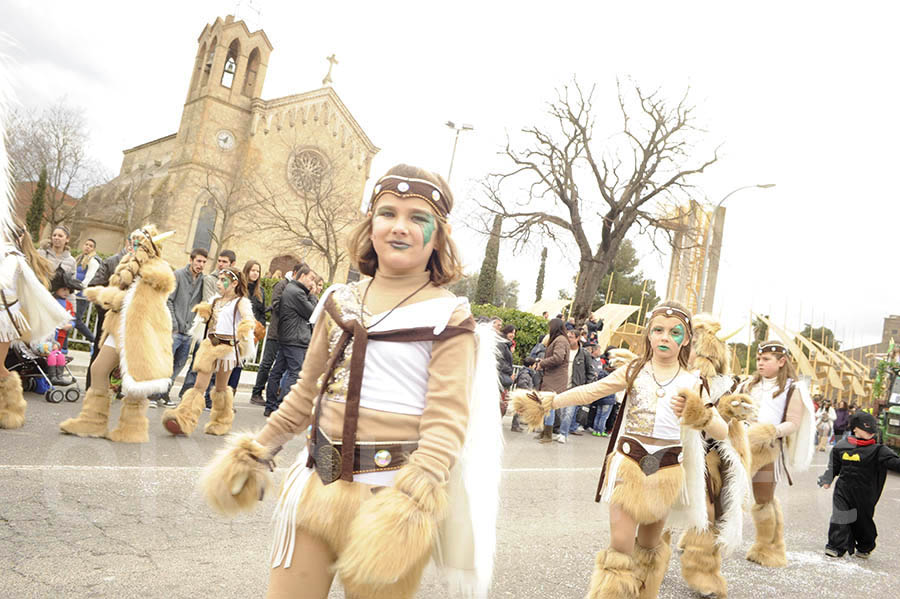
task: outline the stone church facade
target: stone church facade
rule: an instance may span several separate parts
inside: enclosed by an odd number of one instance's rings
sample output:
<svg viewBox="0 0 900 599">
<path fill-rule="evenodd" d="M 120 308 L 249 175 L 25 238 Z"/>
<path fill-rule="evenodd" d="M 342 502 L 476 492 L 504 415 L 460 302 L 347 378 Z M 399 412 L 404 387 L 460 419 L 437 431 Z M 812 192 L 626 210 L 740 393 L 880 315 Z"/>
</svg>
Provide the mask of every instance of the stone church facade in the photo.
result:
<svg viewBox="0 0 900 599">
<path fill-rule="evenodd" d="M 348 275 L 349 262 L 343 254 L 345 236 L 360 217 L 359 210 L 372 159 L 378 151 L 330 85 L 316 90 L 271 100 L 261 98 L 269 57 L 273 48 L 262 29 L 251 33 L 244 23 L 229 16 L 206 26 L 200 34 L 181 122 L 176 133 L 125 150 L 120 173 L 110 182 L 93 190 L 82 200 L 76 229 L 80 238 L 95 237 L 102 252 L 115 252 L 121 245 L 124 233 L 149 221 L 176 234 L 164 243 L 164 256 L 176 269 L 187 263 L 192 248 L 201 247 L 213 253 L 226 248 L 236 252 L 239 266 L 252 257 L 261 263 L 263 272 L 303 258 L 324 278 L 342 282 Z"/>
</svg>

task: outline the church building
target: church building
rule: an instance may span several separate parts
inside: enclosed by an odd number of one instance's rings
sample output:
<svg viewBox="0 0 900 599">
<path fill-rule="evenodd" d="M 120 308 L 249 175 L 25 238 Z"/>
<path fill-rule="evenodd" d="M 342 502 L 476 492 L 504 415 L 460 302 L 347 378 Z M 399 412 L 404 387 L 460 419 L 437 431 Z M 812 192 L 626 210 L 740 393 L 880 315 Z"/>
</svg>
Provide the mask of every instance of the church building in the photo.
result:
<svg viewBox="0 0 900 599">
<path fill-rule="evenodd" d="M 160 231 L 175 230 L 175 235 L 164 243 L 164 258 L 177 269 L 187 263 L 192 248 L 206 248 L 214 264 L 216 252 L 229 248 L 236 253 L 239 266 L 252 257 L 261 263 L 263 272 L 288 268 L 299 258 L 309 263 L 327 282 L 347 280 L 349 265 L 345 249 L 345 237 L 361 217 L 359 210 L 371 162 L 378 150 L 330 85 L 330 70 L 321 89 L 270 100 L 261 99 L 272 45 L 263 30 L 250 32 L 244 22 L 228 16 L 204 27 L 192 65 L 189 88 L 177 132 L 126 150 L 118 177 L 90 191 L 81 202 L 76 228 L 79 238 L 95 237 L 99 250 L 110 254 L 121 248 L 125 233 L 146 223 L 156 223 Z"/>
</svg>

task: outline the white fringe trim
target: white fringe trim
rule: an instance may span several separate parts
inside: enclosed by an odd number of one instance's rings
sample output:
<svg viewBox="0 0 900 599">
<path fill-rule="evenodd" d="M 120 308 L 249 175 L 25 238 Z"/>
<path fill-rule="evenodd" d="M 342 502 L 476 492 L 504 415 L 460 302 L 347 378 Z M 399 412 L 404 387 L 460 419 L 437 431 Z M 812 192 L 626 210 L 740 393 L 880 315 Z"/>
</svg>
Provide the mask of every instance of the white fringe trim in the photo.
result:
<svg viewBox="0 0 900 599">
<path fill-rule="evenodd" d="M 21 338 L 20 331 L 23 334 L 31 330 L 29 323 L 22 313 L 15 309 L 5 310 L 0 307 L 0 342 L 10 342 Z"/>
<path fill-rule="evenodd" d="M 717 523 L 718 532 L 716 542 L 722 552 L 723 557 L 730 555 L 735 549 L 739 548 L 742 542 L 743 516 L 743 507 L 749 503 L 750 493 L 750 478 L 741 461 L 738 454 L 729 441 L 725 440 L 717 443 L 713 450 L 718 452 L 725 474 L 722 478 L 721 500 L 723 513 Z"/>
<path fill-rule="evenodd" d="M 297 516 L 301 496 L 310 477 L 314 470 L 306 467 L 308 451 L 305 447 L 300 453 L 286 476 L 278 503 L 272 517 L 275 526 L 273 542 L 270 552 L 271 568 L 279 567 L 290 568 L 296 540 Z"/>
<path fill-rule="evenodd" d="M 709 526 L 706 504 L 705 463 L 705 450 L 700 432 L 688 427 L 682 426 L 682 433 L 684 480 L 681 496 L 672 508 L 667 521 L 667 527 L 675 529 L 686 529 L 695 528 L 699 530 L 707 530 Z"/>
</svg>

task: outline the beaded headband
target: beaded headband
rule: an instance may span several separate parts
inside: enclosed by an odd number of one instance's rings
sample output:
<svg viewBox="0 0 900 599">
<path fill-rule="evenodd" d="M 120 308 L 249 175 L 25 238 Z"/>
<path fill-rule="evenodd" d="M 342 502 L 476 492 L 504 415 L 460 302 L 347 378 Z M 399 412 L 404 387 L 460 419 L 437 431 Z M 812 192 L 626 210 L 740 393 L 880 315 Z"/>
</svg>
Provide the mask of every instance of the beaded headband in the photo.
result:
<svg viewBox="0 0 900 599">
<path fill-rule="evenodd" d="M 425 200 L 441 217 L 445 218 L 449 215 L 450 207 L 442 192 L 434 183 L 421 179 L 410 178 L 394 175 L 386 175 L 377 181 L 373 189 L 372 197 L 369 208 L 372 209 L 379 198 L 386 193 L 391 193 L 402 198 L 416 197 Z"/>
<path fill-rule="evenodd" d="M 783 344 L 777 343 L 770 343 L 763 345 L 759 346 L 757 354 L 761 354 L 765 352 L 786 355 L 788 354 L 788 350 Z"/>
<path fill-rule="evenodd" d="M 218 272 L 218 275 L 221 275 L 226 274 L 236 282 L 238 282 L 238 278 L 236 274 L 230 270 L 226 269 L 223 269 Z"/>
<path fill-rule="evenodd" d="M 685 326 L 688 333 L 692 335 L 692 328 L 690 315 L 684 311 L 670 306 L 661 306 L 654 309 L 647 318 L 648 324 L 655 316 L 673 317 L 679 319 Z"/>
</svg>

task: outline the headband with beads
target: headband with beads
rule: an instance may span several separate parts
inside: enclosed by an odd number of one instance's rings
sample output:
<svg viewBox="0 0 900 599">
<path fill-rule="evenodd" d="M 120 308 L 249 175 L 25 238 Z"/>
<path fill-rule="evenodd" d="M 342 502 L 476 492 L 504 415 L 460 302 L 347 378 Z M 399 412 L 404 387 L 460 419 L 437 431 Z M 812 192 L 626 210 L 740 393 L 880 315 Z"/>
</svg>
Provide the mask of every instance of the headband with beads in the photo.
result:
<svg viewBox="0 0 900 599">
<path fill-rule="evenodd" d="M 416 197 L 425 200 L 441 217 L 445 218 L 449 215 L 450 207 L 444 195 L 436 185 L 426 180 L 405 177 L 394 175 L 386 175 L 377 181 L 374 187 L 369 209 L 372 210 L 377 200 L 385 193 L 391 193 L 402 198 Z"/>
<path fill-rule="evenodd" d="M 788 351 L 786 347 L 782 344 L 775 342 L 777 343 L 769 343 L 764 345 L 760 345 L 757 351 L 758 354 L 767 353 L 774 353 L 778 354 L 787 355 Z"/>
<path fill-rule="evenodd" d="M 647 318 L 648 324 L 655 316 L 673 317 L 679 319 L 686 327 L 688 334 L 692 335 L 692 327 L 690 315 L 686 312 L 677 308 L 669 306 L 661 306 L 654 309 Z"/>
</svg>

